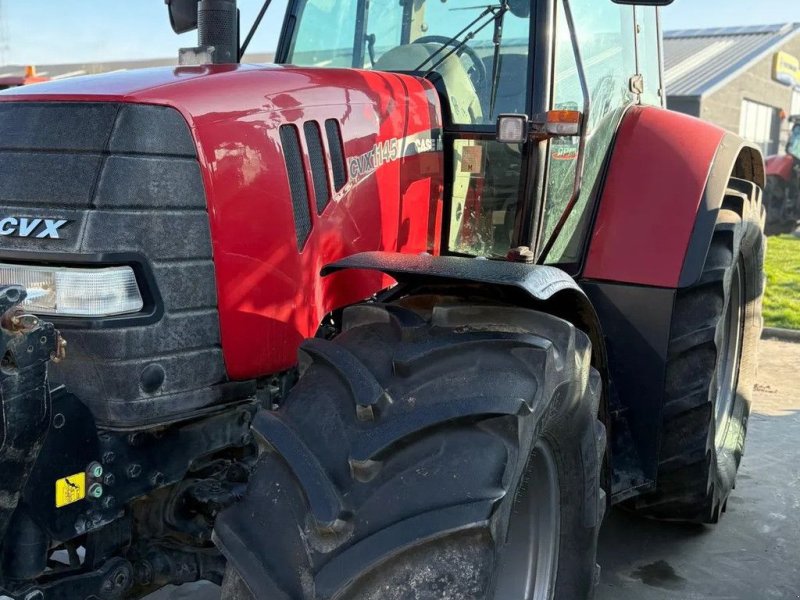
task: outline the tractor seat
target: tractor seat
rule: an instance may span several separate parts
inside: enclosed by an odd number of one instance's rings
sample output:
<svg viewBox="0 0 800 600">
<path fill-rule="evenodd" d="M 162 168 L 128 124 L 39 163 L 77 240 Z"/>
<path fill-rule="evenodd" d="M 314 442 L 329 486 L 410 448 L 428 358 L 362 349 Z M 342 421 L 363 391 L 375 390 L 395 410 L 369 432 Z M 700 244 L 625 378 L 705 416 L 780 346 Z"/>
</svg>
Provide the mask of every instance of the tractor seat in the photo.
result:
<svg viewBox="0 0 800 600">
<path fill-rule="evenodd" d="M 483 122 L 483 114 L 479 97 L 462 61 L 453 54 L 435 69 L 442 78 L 446 92 L 445 96 L 454 122 L 460 124 L 474 124 Z M 401 71 L 408 72 L 416 70 L 422 63 L 438 50 L 439 46 L 435 44 L 409 44 L 395 47 L 381 55 L 374 65 L 374 70 L 387 71 Z"/>
</svg>

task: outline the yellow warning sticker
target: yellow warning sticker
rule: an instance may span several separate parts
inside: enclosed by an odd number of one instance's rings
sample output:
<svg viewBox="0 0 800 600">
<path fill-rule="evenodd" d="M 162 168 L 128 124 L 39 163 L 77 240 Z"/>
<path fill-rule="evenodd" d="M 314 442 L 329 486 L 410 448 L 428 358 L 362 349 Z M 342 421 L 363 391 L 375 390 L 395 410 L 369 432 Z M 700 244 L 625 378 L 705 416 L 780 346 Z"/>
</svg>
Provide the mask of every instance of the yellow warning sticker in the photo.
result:
<svg viewBox="0 0 800 600">
<path fill-rule="evenodd" d="M 55 502 L 57 509 L 83 499 L 86 494 L 86 474 L 82 472 L 60 479 L 55 482 Z"/>
</svg>

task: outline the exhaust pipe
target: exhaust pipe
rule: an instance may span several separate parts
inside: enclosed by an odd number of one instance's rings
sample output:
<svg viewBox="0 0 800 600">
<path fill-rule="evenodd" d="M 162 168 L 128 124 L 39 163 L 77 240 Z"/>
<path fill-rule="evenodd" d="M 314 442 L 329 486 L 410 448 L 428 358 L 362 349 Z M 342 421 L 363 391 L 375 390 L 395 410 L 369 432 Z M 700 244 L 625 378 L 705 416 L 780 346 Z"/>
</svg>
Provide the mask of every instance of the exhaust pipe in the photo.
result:
<svg viewBox="0 0 800 600">
<path fill-rule="evenodd" d="M 196 26 L 198 30 L 198 46 L 194 48 L 184 48 L 179 51 L 179 65 L 184 66 L 195 66 L 205 64 L 231 64 L 239 62 L 239 16 L 236 0 L 200 0 L 194 7 L 196 11 Z M 168 0 L 172 9 L 173 27 L 178 31 L 184 31 L 191 27 L 193 19 L 187 18 L 187 22 L 178 24 L 176 20 L 179 14 L 178 9 L 182 4 L 176 0 Z M 186 18 L 184 14 L 180 12 L 180 17 Z"/>
<path fill-rule="evenodd" d="M 200 47 L 211 47 L 215 49 L 213 60 L 214 64 L 234 63 L 238 62 L 238 15 L 237 4 L 235 0 L 200 0 L 198 7 L 198 42 Z"/>
</svg>

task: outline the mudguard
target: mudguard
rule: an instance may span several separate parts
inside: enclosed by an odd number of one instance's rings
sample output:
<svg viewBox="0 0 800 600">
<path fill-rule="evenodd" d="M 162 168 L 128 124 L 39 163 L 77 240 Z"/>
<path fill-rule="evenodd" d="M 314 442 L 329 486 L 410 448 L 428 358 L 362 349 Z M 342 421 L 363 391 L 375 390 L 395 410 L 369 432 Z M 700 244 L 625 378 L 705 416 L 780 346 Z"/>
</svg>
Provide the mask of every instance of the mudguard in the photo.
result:
<svg viewBox="0 0 800 600">
<path fill-rule="evenodd" d="M 721 205 L 733 176 L 765 186 L 765 166 L 760 151 L 748 142 L 713 125 L 684 115 L 651 107 L 633 107 L 623 119 L 611 156 L 580 283 L 595 307 L 606 336 L 611 394 L 613 474 L 612 501 L 618 502 L 652 488 L 657 476 L 666 364 L 676 290 L 694 285 L 700 279 Z"/>
<path fill-rule="evenodd" d="M 733 176 L 752 181 L 763 188 L 765 183 L 763 158 L 755 146 L 711 124 L 685 115 L 652 107 L 634 107 L 625 116 L 618 133 L 590 242 L 583 275 L 587 279 L 669 288 L 686 287 L 697 281 L 708 249 L 717 213 L 722 203 L 729 178 Z"/>
<path fill-rule="evenodd" d="M 594 348 L 593 359 L 596 368 L 605 375 L 607 365 L 605 343 L 599 320 L 592 303 L 575 280 L 562 270 L 554 267 L 491 260 L 424 254 L 413 255 L 377 251 L 355 254 L 322 268 L 323 277 L 341 270 L 357 270 L 378 271 L 391 277 L 401 284 L 449 284 L 466 283 L 500 287 L 515 294 L 520 304 L 535 307 L 570 321 L 589 336 Z"/>
</svg>

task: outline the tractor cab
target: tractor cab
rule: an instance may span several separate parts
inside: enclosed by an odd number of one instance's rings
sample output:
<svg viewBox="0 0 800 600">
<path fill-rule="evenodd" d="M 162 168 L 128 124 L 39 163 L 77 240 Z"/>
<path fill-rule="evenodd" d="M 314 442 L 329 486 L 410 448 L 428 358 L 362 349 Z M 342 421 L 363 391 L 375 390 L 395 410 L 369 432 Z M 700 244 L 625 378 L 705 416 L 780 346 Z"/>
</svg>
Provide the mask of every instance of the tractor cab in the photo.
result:
<svg viewBox="0 0 800 600">
<path fill-rule="evenodd" d="M 443 2 L 439 0 L 374 3 L 310 0 L 291 5 L 287 18 L 297 23 L 280 43 L 279 62 L 305 66 L 354 68 L 411 74 L 430 80 L 438 91 L 444 126 L 444 141 L 449 159 L 447 232 L 443 235 L 449 252 L 503 258 L 514 245 L 514 228 L 522 182 L 523 163 L 527 157 L 519 140 L 509 143 L 497 142 L 495 127 L 500 114 L 529 115 L 531 80 L 531 3 L 525 0 L 480 6 L 458 1 Z"/>
<path fill-rule="evenodd" d="M 786 149 L 788 154 L 797 160 L 800 160 L 800 115 L 796 115 L 789 118 L 792 125 L 792 127 L 788 143 Z"/>
<path fill-rule="evenodd" d="M 538 261 L 569 267 L 579 262 L 594 197 L 593 192 L 623 113 L 632 104 L 662 105 L 661 52 L 656 8 L 585 0 L 551 3 L 516 0 L 481 6 L 462 0 L 404 0 L 400 2 L 349 2 L 345 0 L 297 0 L 289 4 L 275 62 L 310 67 L 354 68 L 414 74 L 435 84 L 442 108 L 446 179 L 446 213 L 442 245 L 451 254 L 505 258 L 514 247 L 527 246 Z M 555 135 L 546 131 L 549 119 L 561 127 Z M 508 138 L 507 127 L 516 129 L 517 137 Z M 553 22 L 555 43 L 547 32 Z M 535 142 L 548 140 L 547 148 Z"/>
</svg>

